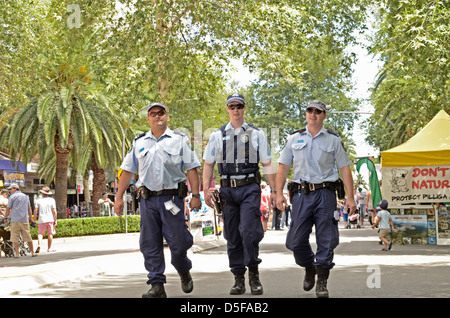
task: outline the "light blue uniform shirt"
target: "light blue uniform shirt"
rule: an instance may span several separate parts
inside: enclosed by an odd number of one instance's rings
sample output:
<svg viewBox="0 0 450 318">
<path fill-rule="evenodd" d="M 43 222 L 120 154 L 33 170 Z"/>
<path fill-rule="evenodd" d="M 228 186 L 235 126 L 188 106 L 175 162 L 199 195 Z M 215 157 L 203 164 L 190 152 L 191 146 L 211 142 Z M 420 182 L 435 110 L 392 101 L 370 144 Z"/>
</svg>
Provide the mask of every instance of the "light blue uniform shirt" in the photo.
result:
<svg viewBox="0 0 450 318">
<path fill-rule="evenodd" d="M 139 172 L 139 178 L 135 186 L 138 188 L 144 185 L 151 191 L 158 191 L 166 189 L 177 189 L 178 183 L 186 181 L 184 169 L 189 170 L 200 166 L 199 160 L 190 146 L 190 142 L 187 136 L 183 134 L 167 128 L 163 135 L 158 139 L 152 134 L 151 130 L 144 135 L 139 136 L 135 138 L 131 151 L 127 154 L 120 168 L 133 173 Z"/>
<path fill-rule="evenodd" d="M 21 190 L 16 190 L 9 198 L 7 207 L 11 209 L 11 222 L 23 223 L 28 222 L 28 208 L 30 205 L 29 197 L 25 194 L 20 191 Z"/>
<path fill-rule="evenodd" d="M 219 128 L 210 135 L 203 157 L 203 160 L 209 163 L 223 162 L 222 158 L 218 158 L 222 152 L 223 148 L 223 139 L 228 137 L 223 137 L 222 132 Z M 270 147 L 266 136 L 264 132 L 260 129 L 255 129 L 251 135 L 251 141 L 254 149 L 258 149 L 259 159 L 261 162 L 265 162 L 273 158 L 272 157 Z M 225 126 L 225 132 L 233 130 L 236 135 L 242 130 L 246 131 L 249 127 L 248 123 L 244 121 L 243 125 L 240 128 L 237 132 L 233 127 L 230 122 Z M 241 176 L 232 176 L 230 177 L 238 179 L 246 177 L 245 174 Z M 253 177 L 253 174 L 250 174 L 249 177 Z"/>
<path fill-rule="evenodd" d="M 294 182 L 306 181 L 311 183 L 332 182 L 336 181 L 339 177 L 338 169 L 350 165 L 351 162 L 344 148 L 340 137 L 324 128 L 321 129 L 317 135 L 313 138 L 307 128 L 304 132 L 296 132 L 289 136 L 286 144 L 280 155 L 279 162 L 290 167 L 293 162 Z"/>
</svg>

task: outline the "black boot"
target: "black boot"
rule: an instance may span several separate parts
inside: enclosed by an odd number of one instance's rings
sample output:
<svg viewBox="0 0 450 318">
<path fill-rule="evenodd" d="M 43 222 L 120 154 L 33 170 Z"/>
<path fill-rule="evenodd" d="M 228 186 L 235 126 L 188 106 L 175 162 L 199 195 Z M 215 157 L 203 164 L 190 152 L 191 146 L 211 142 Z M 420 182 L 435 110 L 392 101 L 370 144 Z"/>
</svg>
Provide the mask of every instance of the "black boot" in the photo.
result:
<svg viewBox="0 0 450 318">
<path fill-rule="evenodd" d="M 317 277 L 316 296 L 319 298 L 328 298 L 329 294 L 327 288 L 327 280 L 329 276 L 329 270 L 323 269 L 317 269 L 317 273 L 318 279 Z"/>
<path fill-rule="evenodd" d="M 309 291 L 310 290 L 315 286 L 315 282 L 316 270 L 315 266 L 308 266 L 310 267 L 306 267 L 305 270 L 306 271 L 303 284 L 303 288 L 305 291 Z"/>
<path fill-rule="evenodd" d="M 161 283 L 154 283 L 149 291 L 145 292 L 142 296 L 142 298 L 167 298 L 167 296 L 165 292 L 164 285 Z"/>
<path fill-rule="evenodd" d="M 189 272 L 188 272 L 184 274 L 179 274 L 181 279 L 181 286 L 184 293 L 188 293 L 192 292 L 193 288 L 193 281 L 191 276 Z"/>
<path fill-rule="evenodd" d="M 258 267 L 256 266 L 252 267 L 249 267 L 249 283 L 251 290 L 251 294 L 254 295 L 259 295 L 263 294 L 263 288 L 261 283 L 259 279 L 259 274 Z"/>
<path fill-rule="evenodd" d="M 231 288 L 230 293 L 232 295 L 239 295 L 244 293 L 245 291 L 245 280 L 244 275 L 235 275 L 235 285 Z"/>
</svg>

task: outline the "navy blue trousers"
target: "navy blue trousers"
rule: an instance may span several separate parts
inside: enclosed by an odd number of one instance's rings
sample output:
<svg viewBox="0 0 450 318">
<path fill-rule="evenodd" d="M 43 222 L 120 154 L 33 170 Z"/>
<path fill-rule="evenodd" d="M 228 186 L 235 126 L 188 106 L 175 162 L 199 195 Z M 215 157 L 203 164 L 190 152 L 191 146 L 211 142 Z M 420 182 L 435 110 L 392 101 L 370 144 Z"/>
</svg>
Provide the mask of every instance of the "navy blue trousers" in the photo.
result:
<svg viewBox="0 0 450 318">
<path fill-rule="evenodd" d="M 144 265 L 148 272 L 148 279 L 147 284 L 158 283 L 166 283 L 166 278 L 164 274 L 165 268 L 163 237 L 165 238 L 171 252 L 171 263 L 180 274 L 186 273 L 192 268 L 192 264 L 190 260 L 187 256 L 187 251 L 193 244 L 193 238 L 186 225 L 184 213 L 184 201 L 179 197 L 174 195 L 174 201 L 180 210 L 178 214 L 174 215 L 169 211 L 165 209 L 164 202 L 171 200 L 173 196 L 167 195 L 162 196 L 153 196 L 146 200 L 141 197 L 140 204 L 141 215 L 140 228 L 140 249 L 144 258 Z"/>
<path fill-rule="evenodd" d="M 334 249 L 338 246 L 339 242 L 338 222 L 334 217 L 334 212 L 336 209 L 336 196 L 334 191 L 327 188 L 323 188 L 306 194 L 295 195 L 292 204 L 291 225 L 286 240 L 286 247 L 293 252 L 296 264 L 303 267 L 308 267 L 313 265 L 323 269 L 329 269 L 333 268 Z M 315 226 L 317 249 L 315 255 L 312 249 L 309 240 L 313 225 Z"/>
<path fill-rule="evenodd" d="M 235 188 L 227 187 L 221 187 L 220 194 L 221 199 L 230 202 L 223 208 L 224 236 L 227 241 L 227 250 L 230 270 L 235 275 L 243 275 L 246 271 L 246 266 L 250 267 L 258 265 L 261 261 L 259 257 L 259 243 L 262 239 L 264 235 L 261 219 L 260 203 L 261 199 L 261 190 L 258 184 L 255 183 Z"/>
</svg>

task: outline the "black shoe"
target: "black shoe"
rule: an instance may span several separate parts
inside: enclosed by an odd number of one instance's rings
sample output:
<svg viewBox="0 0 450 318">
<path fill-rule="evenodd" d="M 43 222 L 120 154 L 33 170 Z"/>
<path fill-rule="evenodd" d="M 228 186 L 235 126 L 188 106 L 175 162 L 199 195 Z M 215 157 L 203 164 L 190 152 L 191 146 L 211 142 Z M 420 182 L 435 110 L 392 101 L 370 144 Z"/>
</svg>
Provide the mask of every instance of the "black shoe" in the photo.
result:
<svg viewBox="0 0 450 318">
<path fill-rule="evenodd" d="M 193 281 L 191 276 L 189 272 L 188 272 L 184 274 L 179 274 L 181 279 L 181 286 L 184 293 L 191 293 L 193 289 Z"/>
<path fill-rule="evenodd" d="M 305 291 L 309 291 L 315 286 L 315 282 L 316 270 L 315 266 L 308 266 L 310 267 L 306 267 L 305 270 L 306 271 L 303 284 L 303 288 Z"/>
<path fill-rule="evenodd" d="M 232 295 L 239 295 L 244 293 L 245 291 L 245 280 L 244 275 L 235 275 L 235 285 L 231 288 L 230 293 Z"/>
<path fill-rule="evenodd" d="M 254 295 L 259 295 L 263 294 L 263 288 L 261 283 L 259 279 L 259 274 L 258 267 L 256 266 L 252 267 L 249 267 L 249 283 L 251 290 L 251 294 Z"/>
<path fill-rule="evenodd" d="M 161 283 L 154 283 L 149 291 L 145 292 L 142 296 L 142 298 L 167 298 L 167 296 L 165 292 L 164 285 Z"/>
<path fill-rule="evenodd" d="M 327 280 L 329 276 L 329 270 L 321 269 L 316 269 L 317 273 L 317 277 L 316 296 L 319 298 L 329 298 L 329 294 L 327 288 Z"/>
</svg>

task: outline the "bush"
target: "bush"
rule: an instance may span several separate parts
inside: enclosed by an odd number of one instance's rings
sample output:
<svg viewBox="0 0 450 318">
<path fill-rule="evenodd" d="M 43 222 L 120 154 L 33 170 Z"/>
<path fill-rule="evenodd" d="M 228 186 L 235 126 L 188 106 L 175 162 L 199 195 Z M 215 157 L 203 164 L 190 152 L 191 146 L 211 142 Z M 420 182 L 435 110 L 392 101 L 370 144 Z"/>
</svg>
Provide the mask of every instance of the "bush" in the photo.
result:
<svg viewBox="0 0 450 318">
<path fill-rule="evenodd" d="M 55 231 L 54 238 L 63 237 L 83 236 L 92 235 L 110 234 L 121 233 L 125 233 L 125 217 L 85 217 L 87 218 L 65 219 L 58 220 Z M 127 219 L 128 227 L 128 232 L 140 232 L 140 215 L 128 215 Z M 31 234 L 33 239 L 37 239 L 38 234 L 37 225 L 35 228 L 31 227 Z"/>
</svg>

